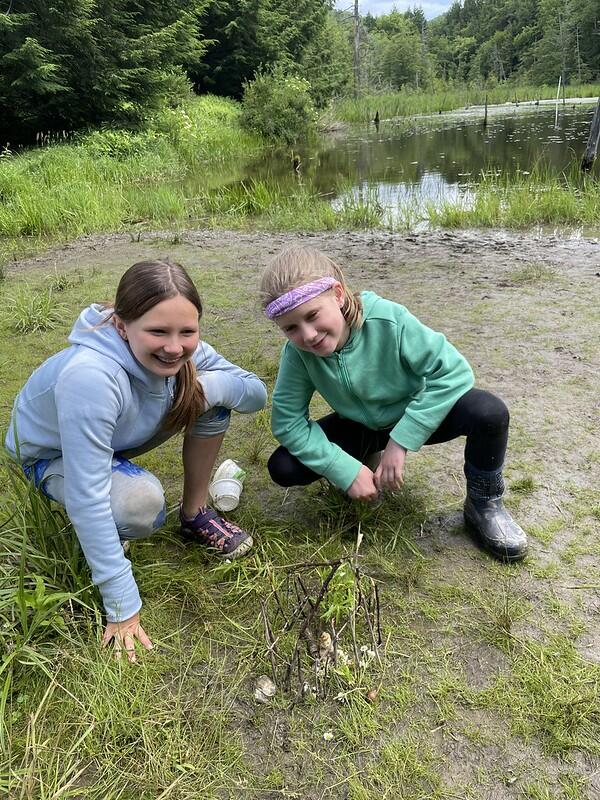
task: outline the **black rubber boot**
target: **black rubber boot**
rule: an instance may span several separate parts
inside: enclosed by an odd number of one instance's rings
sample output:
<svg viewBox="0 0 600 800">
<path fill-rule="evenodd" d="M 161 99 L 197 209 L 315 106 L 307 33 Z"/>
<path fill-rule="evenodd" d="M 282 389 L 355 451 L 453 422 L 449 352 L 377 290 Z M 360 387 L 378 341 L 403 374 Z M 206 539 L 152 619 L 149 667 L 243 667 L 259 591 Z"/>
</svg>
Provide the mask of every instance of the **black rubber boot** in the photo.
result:
<svg viewBox="0 0 600 800">
<path fill-rule="evenodd" d="M 514 521 L 504 506 L 502 499 L 505 487 L 501 469 L 494 471 L 481 471 L 466 462 L 464 470 L 467 481 L 467 496 L 464 506 L 464 514 L 465 522 L 485 549 L 497 558 L 504 561 L 519 561 L 527 554 L 527 540 L 526 535 L 519 525 Z"/>
</svg>

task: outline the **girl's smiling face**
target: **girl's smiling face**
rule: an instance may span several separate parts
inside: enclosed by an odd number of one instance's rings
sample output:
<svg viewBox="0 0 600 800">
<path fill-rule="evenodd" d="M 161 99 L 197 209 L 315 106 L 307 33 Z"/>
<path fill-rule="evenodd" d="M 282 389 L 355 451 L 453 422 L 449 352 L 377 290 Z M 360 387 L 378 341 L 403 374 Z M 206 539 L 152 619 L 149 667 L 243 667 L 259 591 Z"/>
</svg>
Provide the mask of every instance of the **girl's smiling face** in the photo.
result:
<svg viewBox="0 0 600 800">
<path fill-rule="evenodd" d="M 157 304 L 140 317 L 130 322 L 125 322 L 117 314 L 113 314 L 113 322 L 119 334 L 127 341 L 134 356 L 140 364 L 154 374 L 165 377 L 173 376 L 193 354 L 199 342 L 199 328 L 198 309 L 188 300 L 179 294 Z"/>
<path fill-rule="evenodd" d="M 277 317 L 275 321 L 288 339 L 298 348 L 322 357 L 329 355 L 343 347 L 349 337 L 350 329 L 341 311 L 344 303 L 343 289 L 340 283 L 336 282 L 332 288 L 286 313 Z"/>
</svg>

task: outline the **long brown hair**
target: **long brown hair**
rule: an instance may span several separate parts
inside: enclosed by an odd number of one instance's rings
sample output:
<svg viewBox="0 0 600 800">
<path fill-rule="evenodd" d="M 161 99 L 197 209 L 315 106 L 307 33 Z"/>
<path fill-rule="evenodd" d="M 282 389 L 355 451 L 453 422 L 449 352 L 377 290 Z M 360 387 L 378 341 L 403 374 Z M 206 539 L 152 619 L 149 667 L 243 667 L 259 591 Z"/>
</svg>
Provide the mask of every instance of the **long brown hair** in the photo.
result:
<svg viewBox="0 0 600 800">
<path fill-rule="evenodd" d="M 137 262 L 126 271 L 121 278 L 117 290 L 112 312 L 106 321 L 115 313 L 125 322 L 133 322 L 162 301 L 181 295 L 197 307 L 199 320 L 203 311 L 202 304 L 196 288 L 187 272 L 180 264 L 164 259 Z M 194 360 L 190 357 L 176 375 L 176 388 L 173 404 L 163 424 L 169 430 L 188 430 L 205 410 L 205 397 L 197 376 Z"/>
<path fill-rule="evenodd" d="M 342 286 L 344 301 L 341 312 L 350 328 L 360 328 L 363 321 L 361 300 L 357 293 L 352 293 L 339 266 L 323 252 L 311 247 L 299 246 L 289 246 L 271 260 L 263 272 L 260 285 L 260 296 L 263 309 L 271 302 L 289 291 L 319 278 L 327 276 L 335 278 Z"/>
</svg>

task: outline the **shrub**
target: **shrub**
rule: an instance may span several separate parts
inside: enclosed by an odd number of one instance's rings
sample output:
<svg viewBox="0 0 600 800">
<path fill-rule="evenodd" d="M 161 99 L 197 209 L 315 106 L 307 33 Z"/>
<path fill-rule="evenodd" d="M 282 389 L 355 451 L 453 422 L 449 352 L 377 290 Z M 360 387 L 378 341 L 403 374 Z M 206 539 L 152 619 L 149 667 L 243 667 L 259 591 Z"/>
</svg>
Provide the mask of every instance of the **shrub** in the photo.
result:
<svg viewBox="0 0 600 800">
<path fill-rule="evenodd" d="M 310 93 L 310 83 L 304 79 L 286 73 L 282 67 L 276 67 L 270 72 L 259 72 L 254 80 L 245 84 L 242 105 L 242 123 L 247 129 L 255 131 L 267 139 L 292 143 L 307 136 L 314 126 L 316 119 L 316 113 Z"/>
</svg>

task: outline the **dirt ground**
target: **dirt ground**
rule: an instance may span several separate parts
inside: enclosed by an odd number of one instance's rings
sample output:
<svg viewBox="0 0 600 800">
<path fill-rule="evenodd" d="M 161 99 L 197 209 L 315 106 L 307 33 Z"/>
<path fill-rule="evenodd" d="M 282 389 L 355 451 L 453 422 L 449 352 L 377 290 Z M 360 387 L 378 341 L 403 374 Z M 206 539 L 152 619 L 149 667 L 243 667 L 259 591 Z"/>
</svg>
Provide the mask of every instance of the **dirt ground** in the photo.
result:
<svg viewBox="0 0 600 800">
<path fill-rule="evenodd" d="M 218 231 L 177 233 L 162 232 L 88 237 L 6 267 L 8 279 L 60 270 L 129 266 L 139 259 L 167 255 L 193 269 L 201 294 L 207 299 L 206 318 L 208 340 L 226 355 L 245 346 L 244 340 L 251 337 L 269 358 L 275 360 L 281 341 L 269 323 L 260 317 L 256 297 L 257 276 L 269 257 L 291 242 L 321 248 L 341 265 L 353 289 L 370 289 L 405 305 L 431 328 L 442 330 L 474 366 L 477 385 L 501 395 L 511 410 L 511 435 L 506 467 L 509 506 L 530 536 L 530 557 L 511 573 L 511 587 L 530 612 L 515 619 L 513 635 L 543 642 L 554 624 L 558 631 L 577 623 L 576 650 L 587 661 L 600 665 L 600 243 L 598 239 L 483 231 L 440 232 L 415 235 L 362 232 L 307 234 L 249 234 Z M 450 718 L 431 728 L 430 745 L 444 762 L 444 780 L 456 792 L 439 796 L 496 800 L 543 797 L 600 798 L 600 762 L 582 751 L 572 751 L 567 761 L 548 755 L 537 741 L 514 737 L 490 709 L 463 708 L 459 722 Z M 431 565 L 428 585 L 468 585 L 484 594 L 497 573 L 478 567 L 484 557 L 465 536 L 461 524 L 462 472 L 461 447 L 451 443 L 409 456 L 406 483 L 414 482 L 421 492 L 425 521 L 414 541 Z M 459 664 L 469 686 L 484 687 L 505 667 L 505 655 L 451 624 L 438 624 L 426 615 L 419 622 L 421 632 Z M 362 797 L 343 788 L 310 787 L 300 779 L 303 756 L 291 756 L 287 719 L 275 712 L 257 727 L 255 719 L 242 734 L 258 760 L 278 764 L 287 781 L 296 780 L 304 798 Z M 565 770 L 581 781 L 581 794 L 567 793 L 525 794 L 526 782 L 542 775 L 551 787 Z M 277 518 L 308 512 L 299 490 L 284 505 L 278 490 L 270 489 Z M 202 269 L 218 270 L 223 278 L 218 287 L 202 285 Z M 218 303 L 229 285 L 236 301 Z M 402 729 L 401 723 L 390 723 L 389 731 Z M 283 794 L 266 792 L 257 796 L 268 798 Z M 423 608 L 428 595 L 421 590 Z"/>
</svg>

